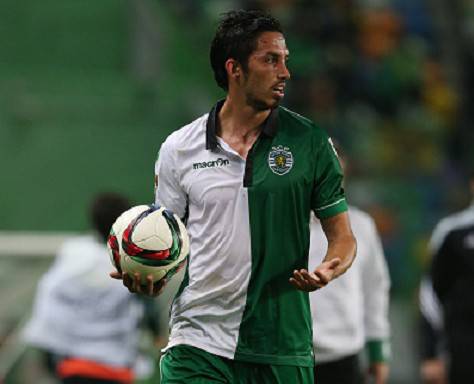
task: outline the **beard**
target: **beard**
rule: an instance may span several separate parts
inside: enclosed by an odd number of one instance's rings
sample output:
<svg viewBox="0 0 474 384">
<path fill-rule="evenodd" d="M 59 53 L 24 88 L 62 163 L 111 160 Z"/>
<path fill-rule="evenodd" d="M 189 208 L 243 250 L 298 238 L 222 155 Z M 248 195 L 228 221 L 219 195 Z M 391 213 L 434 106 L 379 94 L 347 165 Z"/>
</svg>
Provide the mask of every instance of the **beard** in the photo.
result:
<svg viewBox="0 0 474 384">
<path fill-rule="evenodd" d="M 242 85 L 247 87 L 247 90 L 245 92 L 245 97 L 247 105 L 254 109 L 256 112 L 260 112 L 275 108 L 279 105 L 280 99 L 271 98 L 270 100 L 267 100 L 263 97 L 256 94 L 256 92 L 252 92 L 252 88 L 257 88 L 260 86 L 255 84 L 255 79 L 251 79 L 247 71 L 243 70 L 243 83 Z"/>
<path fill-rule="evenodd" d="M 246 93 L 246 103 L 256 111 L 259 112 L 264 111 L 275 108 L 279 105 L 279 100 L 273 99 L 270 103 L 262 98 L 257 96 L 256 95 L 249 92 L 250 93 Z"/>
</svg>

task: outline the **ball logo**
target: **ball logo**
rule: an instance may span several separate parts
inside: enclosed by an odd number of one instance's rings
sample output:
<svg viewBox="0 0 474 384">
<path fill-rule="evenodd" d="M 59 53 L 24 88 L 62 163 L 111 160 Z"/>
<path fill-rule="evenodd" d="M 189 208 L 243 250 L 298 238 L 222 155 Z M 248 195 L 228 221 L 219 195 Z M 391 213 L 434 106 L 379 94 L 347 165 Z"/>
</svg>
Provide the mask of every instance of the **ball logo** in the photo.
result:
<svg viewBox="0 0 474 384">
<path fill-rule="evenodd" d="M 268 164 L 273 173 L 279 175 L 283 175 L 289 172 L 293 166 L 293 156 L 288 147 L 284 147 L 280 145 L 279 146 L 273 147 L 268 156 Z"/>
</svg>

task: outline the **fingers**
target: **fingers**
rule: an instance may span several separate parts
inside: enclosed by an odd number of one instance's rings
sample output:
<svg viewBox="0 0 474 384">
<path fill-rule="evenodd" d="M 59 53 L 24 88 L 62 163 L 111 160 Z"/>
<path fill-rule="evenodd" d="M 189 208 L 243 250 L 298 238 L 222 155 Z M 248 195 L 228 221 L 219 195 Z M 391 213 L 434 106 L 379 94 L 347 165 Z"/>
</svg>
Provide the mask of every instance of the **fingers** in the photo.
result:
<svg viewBox="0 0 474 384">
<path fill-rule="evenodd" d="M 132 293 L 142 293 L 140 280 L 140 276 L 137 272 L 132 276 L 131 276 L 127 273 L 123 272 L 122 275 L 123 285 Z"/>
<path fill-rule="evenodd" d="M 320 288 L 323 286 L 320 278 L 313 273 L 309 273 L 305 268 L 300 270 L 295 270 L 293 273 L 293 277 L 290 278 L 289 281 L 294 287 L 303 291 L 310 292 Z"/>
<path fill-rule="evenodd" d="M 323 282 L 319 276 L 312 272 L 311 273 L 304 269 L 300 271 L 300 273 L 305 282 L 311 286 L 320 287 L 321 287 L 321 283 Z"/>
<path fill-rule="evenodd" d="M 308 292 L 310 292 L 323 287 L 329 283 L 334 277 L 336 268 L 340 265 L 341 261 L 339 258 L 335 258 L 328 261 L 324 261 L 316 268 L 314 272 L 308 272 L 306 269 L 296 270 L 293 272 L 293 276 L 288 281 L 296 288 Z"/>
<path fill-rule="evenodd" d="M 134 292 L 139 293 L 143 293 L 142 289 L 140 273 L 136 272 L 133 275 L 133 279 L 132 288 Z"/>
<path fill-rule="evenodd" d="M 122 279 L 122 275 L 121 273 L 117 271 L 112 271 L 114 272 L 110 272 L 109 275 L 111 278 L 120 280 Z"/>
<path fill-rule="evenodd" d="M 140 273 L 135 273 L 131 276 L 124 272 L 120 277 L 123 281 L 123 285 L 132 293 L 136 293 L 143 294 L 154 297 L 161 294 L 167 282 L 166 279 L 162 279 L 155 283 L 152 275 L 147 275 L 143 284 L 142 279 Z"/>
<path fill-rule="evenodd" d="M 130 292 L 133 292 L 133 281 L 132 277 L 127 274 L 128 273 L 123 272 L 122 274 L 122 278 L 123 284 Z"/>
<path fill-rule="evenodd" d="M 154 287 L 153 296 L 157 296 L 162 293 L 167 283 L 167 280 L 164 278 L 154 284 Z"/>
<path fill-rule="evenodd" d="M 314 272 L 315 275 L 319 277 L 320 280 L 323 285 L 327 285 L 331 279 L 327 271 L 318 269 L 317 268 Z"/>
<path fill-rule="evenodd" d="M 153 277 L 152 275 L 148 275 L 146 279 L 147 280 L 146 285 L 147 294 L 150 296 L 157 296 L 162 292 L 167 281 L 164 278 L 156 282 L 153 281 Z"/>
<path fill-rule="evenodd" d="M 147 275 L 146 280 L 146 291 L 149 296 L 154 296 L 154 284 L 152 275 Z"/>
</svg>

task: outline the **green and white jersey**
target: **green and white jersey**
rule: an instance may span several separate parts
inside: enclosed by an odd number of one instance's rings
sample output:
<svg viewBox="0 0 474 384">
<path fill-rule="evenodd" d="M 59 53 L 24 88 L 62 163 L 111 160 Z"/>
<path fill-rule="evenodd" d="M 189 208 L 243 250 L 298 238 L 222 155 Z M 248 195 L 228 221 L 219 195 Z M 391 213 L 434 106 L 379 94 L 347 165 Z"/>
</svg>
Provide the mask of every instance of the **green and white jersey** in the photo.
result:
<svg viewBox="0 0 474 384">
<path fill-rule="evenodd" d="M 191 246 L 187 274 L 173 303 L 171 311 L 169 347 L 180 344 L 187 344 L 230 359 L 260 363 L 313 366 L 312 343 L 312 325 L 308 294 L 294 288 L 288 281 L 294 270 L 307 267 L 308 263 L 310 210 L 314 211 L 319 218 L 326 218 L 347 210 L 342 184 L 342 173 L 336 154 L 326 133 L 305 118 L 282 107 L 273 110 L 263 125 L 261 133 L 245 160 L 217 135 L 218 113 L 224 102 L 218 102 L 210 112 L 170 135 L 162 145 L 155 170 L 158 177 L 156 202 L 169 208 L 181 217 L 186 217 Z"/>
</svg>

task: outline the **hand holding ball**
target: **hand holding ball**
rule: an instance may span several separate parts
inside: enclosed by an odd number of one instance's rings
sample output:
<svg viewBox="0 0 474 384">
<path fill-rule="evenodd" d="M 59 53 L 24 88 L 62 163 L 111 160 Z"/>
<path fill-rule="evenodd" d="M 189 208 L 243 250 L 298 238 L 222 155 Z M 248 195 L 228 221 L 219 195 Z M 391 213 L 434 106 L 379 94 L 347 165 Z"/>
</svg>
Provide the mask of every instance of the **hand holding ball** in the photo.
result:
<svg viewBox="0 0 474 384">
<path fill-rule="evenodd" d="M 107 243 L 112 263 L 119 273 L 126 272 L 133 280 L 138 272 L 142 286 L 147 284 L 147 276 L 151 276 L 154 284 L 163 279 L 168 280 L 180 269 L 186 264 L 186 260 L 189 253 L 189 240 L 185 226 L 176 215 L 164 207 L 153 205 L 140 205 L 131 208 L 118 217 L 112 227 Z"/>
</svg>

